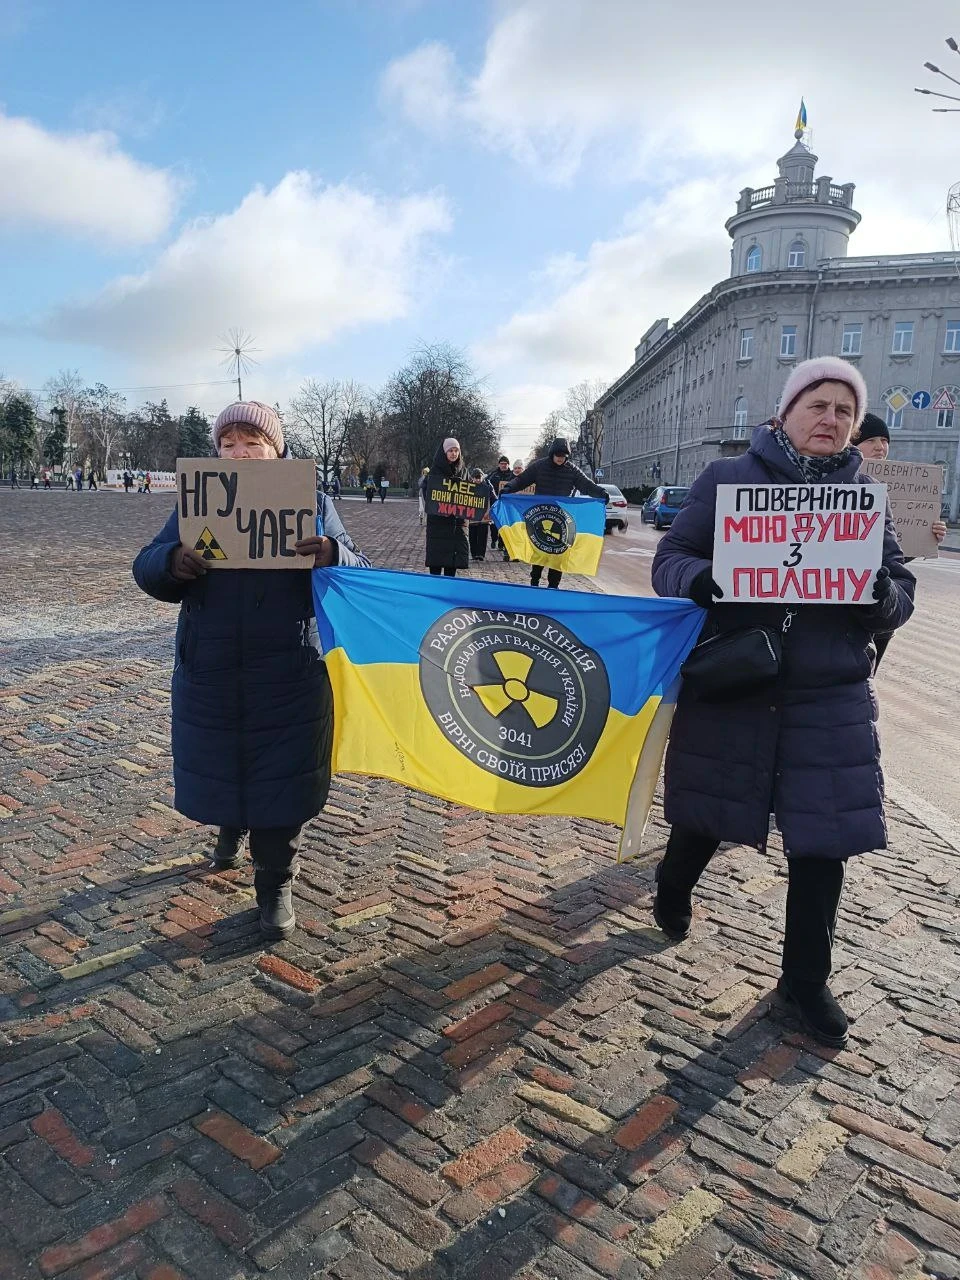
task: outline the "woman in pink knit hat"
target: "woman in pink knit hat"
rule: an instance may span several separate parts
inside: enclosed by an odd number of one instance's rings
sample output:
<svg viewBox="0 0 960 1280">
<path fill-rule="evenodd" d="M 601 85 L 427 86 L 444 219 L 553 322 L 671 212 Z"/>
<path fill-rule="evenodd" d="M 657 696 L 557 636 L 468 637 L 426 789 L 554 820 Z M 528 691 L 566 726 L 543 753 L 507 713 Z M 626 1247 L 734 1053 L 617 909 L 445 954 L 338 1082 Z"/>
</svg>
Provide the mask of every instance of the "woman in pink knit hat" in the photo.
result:
<svg viewBox="0 0 960 1280">
<path fill-rule="evenodd" d="M 730 603 L 714 581 L 712 564 L 718 485 L 869 484 L 851 439 L 867 408 L 867 389 L 857 368 L 836 357 L 823 357 L 798 363 L 786 381 L 777 416 L 755 429 L 749 450 L 740 457 L 715 461 L 698 477 L 654 558 L 651 581 L 658 595 L 691 598 L 706 611 L 701 641 L 718 637 L 734 649 L 762 627 L 783 648 L 779 672 L 771 680 L 747 679 L 733 654 L 727 672 L 740 678 L 737 690 L 694 689 L 685 681 L 678 698 L 665 762 L 664 811 L 673 828 L 657 876 L 654 918 L 667 937 L 680 942 L 691 928 L 693 890 L 721 842 L 765 849 L 772 813 L 782 836 L 788 876 L 780 997 L 794 1009 L 806 1030 L 826 1046 L 842 1047 L 848 1035 L 847 1017 L 827 986 L 847 858 L 886 847 L 876 701 L 872 686 L 876 636 L 899 628 L 912 615 L 914 584 L 887 514 L 882 559 L 870 601 L 860 604 Z"/>
<path fill-rule="evenodd" d="M 292 886 L 303 824 L 322 810 L 329 789 L 333 718 L 332 696 L 314 619 L 311 574 L 276 570 L 222 569 L 208 574 L 203 558 L 180 541 L 176 510 L 160 532 L 137 556 L 132 571 L 141 589 L 159 600 L 180 604 L 172 688 L 172 739 L 176 808 L 193 821 L 220 827 L 212 862 L 219 871 L 238 868 L 248 835 L 261 930 L 268 939 L 288 937 L 295 927 Z M 215 420 L 212 439 L 222 458 L 274 460 L 288 456 L 280 417 L 268 404 L 242 400 L 227 407 Z M 298 552 L 313 555 L 315 567 L 370 565 L 347 534 L 330 498 L 317 494 L 320 533 L 297 542 Z"/>
</svg>

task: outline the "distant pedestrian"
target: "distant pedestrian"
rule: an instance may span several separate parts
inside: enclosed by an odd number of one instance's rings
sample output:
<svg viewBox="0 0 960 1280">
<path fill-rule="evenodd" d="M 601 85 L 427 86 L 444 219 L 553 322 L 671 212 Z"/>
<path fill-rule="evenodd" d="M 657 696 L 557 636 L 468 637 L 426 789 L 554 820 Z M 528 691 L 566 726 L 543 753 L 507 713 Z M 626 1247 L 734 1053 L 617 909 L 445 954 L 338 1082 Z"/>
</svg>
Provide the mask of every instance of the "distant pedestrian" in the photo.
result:
<svg viewBox="0 0 960 1280">
<path fill-rule="evenodd" d="M 78 466 L 74 471 L 74 487 L 77 492 L 81 492 L 83 489 L 83 473 L 81 467 Z"/>
<path fill-rule="evenodd" d="M 38 478 L 35 472 L 31 471 L 30 480 L 30 488 L 33 490 L 39 490 L 39 483 Z"/>
<path fill-rule="evenodd" d="M 88 477 L 88 491 L 97 491 L 98 486 L 97 484 L 95 472 L 92 465 Z"/>
<path fill-rule="evenodd" d="M 42 473 L 43 488 L 49 491 L 52 487 L 51 482 L 51 478 L 49 470 L 45 468 Z"/>
<path fill-rule="evenodd" d="M 11 488 L 21 488 L 15 467 L 12 466 L 10 472 L 10 482 Z"/>
<path fill-rule="evenodd" d="M 492 489 L 495 499 L 499 497 L 504 486 L 511 480 L 512 476 L 509 458 L 505 455 L 501 455 L 496 469 L 488 474 L 487 480 Z M 509 556 L 504 548 L 500 544 L 498 528 L 494 522 L 491 526 L 490 550 L 502 549 L 503 561 L 509 561 Z"/>
<path fill-rule="evenodd" d="M 380 499 L 381 503 L 384 503 L 389 487 L 389 482 L 387 478 L 383 477 L 380 483 Z"/>
<path fill-rule="evenodd" d="M 149 471 L 145 473 L 144 480 L 143 491 L 146 495 L 151 493 L 151 474 Z"/>
<path fill-rule="evenodd" d="M 364 491 L 367 503 L 372 504 L 376 491 L 375 483 L 372 477 L 368 476 L 364 486 Z"/>
<path fill-rule="evenodd" d="M 65 472 L 65 490 L 72 490 L 74 486 L 74 475 L 71 469 Z"/>
<path fill-rule="evenodd" d="M 425 563 L 431 575 L 454 577 L 458 569 L 468 569 L 470 549 L 464 519 L 459 517 L 427 514 L 426 521 Z M 426 482 L 430 486 L 440 486 L 445 481 L 459 481 L 466 477 L 458 439 L 450 437 L 445 439 L 437 451 Z"/>
<path fill-rule="evenodd" d="M 132 487 L 134 478 L 129 469 L 125 469 L 123 473 L 122 480 L 125 493 L 129 493 Z"/>
<path fill-rule="evenodd" d="M 339 501 L 341 498 L 341 482 L 339 476 L 334 476 L 331 487 L 331 496 L 334 501 Z"/>
</svg>

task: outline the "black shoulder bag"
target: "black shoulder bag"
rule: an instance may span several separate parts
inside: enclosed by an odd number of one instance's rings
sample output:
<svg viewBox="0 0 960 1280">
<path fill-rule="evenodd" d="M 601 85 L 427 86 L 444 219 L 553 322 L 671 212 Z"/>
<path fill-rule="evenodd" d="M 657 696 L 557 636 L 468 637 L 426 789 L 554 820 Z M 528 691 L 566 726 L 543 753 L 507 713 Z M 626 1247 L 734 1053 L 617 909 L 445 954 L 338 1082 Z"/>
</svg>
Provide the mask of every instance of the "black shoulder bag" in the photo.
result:
<svg viewBox="0 0 960 1280">
<path fill-rule="evenodd" d="M 756 692 L 776 682 L 781 672 L 784 639 L 792 623 L 794 611 L 788 608 L 780 629 L 759 625 L 722 632 L 698 643 L 681 666 L 680 673 L 684 681 L 700 700 L 707 702 L 726 702 Z"/>
</svg>

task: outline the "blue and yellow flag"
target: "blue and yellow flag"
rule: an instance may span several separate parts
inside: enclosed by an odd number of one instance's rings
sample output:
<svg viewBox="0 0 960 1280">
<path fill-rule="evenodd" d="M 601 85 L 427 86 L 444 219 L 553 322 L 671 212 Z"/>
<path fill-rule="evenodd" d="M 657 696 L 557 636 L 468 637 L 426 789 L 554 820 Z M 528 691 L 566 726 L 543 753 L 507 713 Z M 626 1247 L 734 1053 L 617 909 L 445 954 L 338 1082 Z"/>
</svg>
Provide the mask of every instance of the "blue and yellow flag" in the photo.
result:
<svg viewBox="0 0 960 1280">
<path fill-rule="evenodd" d="M 317 622 L 335 698 L 333 770 L 390 778 L 433 795 L 488 812 L 569 814 L 623 824 L 629 807 L 634 831 L 641 831 L 657 779 L 681 664 L 700 632 L 704 612 L 687 600 L 619 597 L 569 591 L 544 593 L 533 588 L 381 570 L 359 571 L 345 568 L 313 572 Z"/>
<path fill-rule="evenodd" d="M 800 132 L 804 131 L 807 127 L 807 111 L 804 100 L 802 98 L 795 126 L 795 131 Z"/>
<path fill-rule="evenodd" d="M 540 496 L 510 493 L 501 495 L 491 509 L 491 517 L 498 526 L 501 540 L 511 558 L 530 564 L 592 576 L 596 574 L 603 545 L 605 518 L 604 502 L 596 498 Z"/>
</svg>

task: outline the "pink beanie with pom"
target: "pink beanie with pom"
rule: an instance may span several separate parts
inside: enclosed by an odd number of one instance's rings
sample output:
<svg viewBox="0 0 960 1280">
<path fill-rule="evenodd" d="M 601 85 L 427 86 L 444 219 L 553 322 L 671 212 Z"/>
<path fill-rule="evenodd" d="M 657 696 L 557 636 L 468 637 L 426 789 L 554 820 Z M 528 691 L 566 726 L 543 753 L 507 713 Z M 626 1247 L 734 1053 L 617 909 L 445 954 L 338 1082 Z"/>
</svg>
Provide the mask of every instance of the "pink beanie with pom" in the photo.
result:
<svg viewBox="0 0 960 1280">
<path fill-rule="evenodd" d="M 784 387 L 777 416 L 782 420 L 795 400 L 812 385 L 826 380 L 842 382 L 849 386 L 855 397 L 856 411 L 854 430 L 862 423 L 868 404 L 868 392 L 864 379 L 856 367 L 838 357 L 822 356 L 801 362 L 791 372 Z"/>
<path fill-rule="evenodd" d="M 285 447 L 282 424 L 278 415 L 273 408 L 259 401 L 238 401 L 228 406 L 217 416 L 212 431 L 215 448 L 219 448 L 221 436 L 228 427 L 236 425 L 250 427 L 262 433 L 275 447 L 278 457 L 283 454 Z"/>
</svg>

